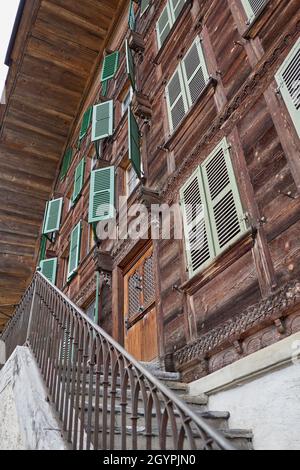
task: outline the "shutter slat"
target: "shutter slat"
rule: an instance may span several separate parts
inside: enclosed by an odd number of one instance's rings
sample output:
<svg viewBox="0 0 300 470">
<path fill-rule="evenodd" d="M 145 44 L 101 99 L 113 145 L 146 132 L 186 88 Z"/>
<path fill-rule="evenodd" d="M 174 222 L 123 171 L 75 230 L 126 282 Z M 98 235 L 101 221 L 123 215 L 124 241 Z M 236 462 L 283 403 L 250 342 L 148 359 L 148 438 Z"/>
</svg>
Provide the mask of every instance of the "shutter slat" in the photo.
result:
<svg viewBox="0 0 300 470">
<path fill-rule="evenodd" d="M 112 135 L 113 133 L 114 112 L 113 101 L 111 100 L 94 106 L 93 111 L 92 139 L 93 142 L 100 140 Z"/>
<path fill-rule="evenodd" d="M 110 79 L 114 78 L 119 66 L 119 51 L 117 51 L 113 53 L 108 55 L 104 58 L 101 77 L 101 82 L 105 82 Z"/>
<path fill-rule="evenodd" d="M 91 175 L 90 195 L 89 210 L 89 223 L 93 223 L 108 219 L 113 218 L 115 214 L 114 205 L 114 166 L 93 171 Z"/>
<path fill-rule="evenodd" d="M 69 261 L 68 270 L 68 281 L 75 273 L 79 265 L 80 257 L 81 234 L 81 228 L 82 230 L 81 222 L 79 222 L 73 230 L 71 234 L 70 245 Z"/>
<path fill-rule="evenodd" d="M 41 261 L 40 266 L 41 272 L 49 281 L 50 282 L 55 285 L 56 281 L 57 269 L 58 258 L 51 258 L 53 259 L 49 259 Z"/>
<path fill-rule="evenodd" d="M 72 198 L 72 202 L 75 203 L 80 195 L 83 187 L 84 180 L 85 160 L 86 159 L 82 159 L 80 163 L 78 165 L 75 171 L 74 182 L 74 188 Z"/>
<path fill-rule="evenodd" d="M 130 107 L 129 106 L 128 113 L 128 132 L 129 154 L 129 159 L 138 177 L 141 178 L 141 155 L 140 148 L 141 144 L 140 137 L 140 131 L 138 125 Z"/>
<path fill-rule="evenodd" d="M 43 234 L 47 234 L 55 232 L 59 230 L 60 226 L 61 217 L 63 202 L 63 198 L 52 200 L 47 202 L 46 211 L 45 222 L 43 230 Z"/>
<path fill-rule="evenodd" d="M 197 39 L 192 46 L 185 56 L 182 62 L 183 74 L 185 84 L 187 93 L 187 97 L 189 106 L 192 106 L 203 92 L 204 91 L 209 80 L 209 76 L 205 60 L 201 43 L 200 38 Z"/>
</svg>

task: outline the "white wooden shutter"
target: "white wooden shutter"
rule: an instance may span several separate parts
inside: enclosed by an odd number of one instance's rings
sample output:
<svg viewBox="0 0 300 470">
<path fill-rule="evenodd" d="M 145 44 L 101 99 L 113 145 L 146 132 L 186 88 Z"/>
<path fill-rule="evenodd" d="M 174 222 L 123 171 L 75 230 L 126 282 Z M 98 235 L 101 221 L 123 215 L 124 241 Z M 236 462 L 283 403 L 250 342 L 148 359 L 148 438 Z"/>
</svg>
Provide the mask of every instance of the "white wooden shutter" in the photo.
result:
<svg viewBox="0 0 300 470">
<path fill-rule="evenodd" d="M 186 2 L 186 0 L 170 0 L 170 8 L 173 21 L 174 23 L 179 16 L 183 7 Z"/>
<path fill-rule="evenodd" d="M 182 62 L 183 75 L 186 88 L 187 97 L 189 106 L 192 106 L 203 92 L 209 80 L 209 76 L 201 43 L 200 38 L 197 38 L 185 56 Z"/>
<path fill-rule="evenodd" d="M 242 0 L 242 3 L 248 18 L 248 23 L 250 24 L 255 19 L 266 4 L 268 0 Z"/>
<path fill-rule="evenodd" d="M 179 124 L 182 120 L 188 110 L 188 105 L 182 72 L 181 68 L 178 67 L 168 84 L 166 88 L 166 96 L 168 112 L 170 132 L 176 129 Z"/>
<path fill-rule="evenodd" d="M 92 136 L 92 141 L 94 142 L 105 138 L 113 134 L 114 116 L 114 112 L 113 99 L 99 104 L 93 107 L 93 113 Z"/>
<path fill-rule="evenodd" d="M 300 39 L 299 39 L 282 65 L 275 77 L 279 87 L 282 96 L 298 134 L 300 138 Z"/>
<path fill-rule="evenodd" d="M 172 27 L 173 22 L 172 19 L 170 8 L 170 7 L 168 3 L 167 4 L 159 18 L 157 22 L 156 29 L 157 33 L 158 47 L 160 49 L 167 37 Z"/>
<path fill-rule="evenodd" d="M 231 244 L 235 242 L 247 228 L 243 210 L 233 169 L 226 139 L 224 139 L 217 147 L 203 164 L 201 168 L 202 169 L 203 179 L 209 215 L 216 254 L 217 255 Z"/>
<path fill-rule="evenodd" d="M 180 191 L 181 208 L 182 210 L 188 266 L 189 273 L 191 277 L 201 270 L 215 255 L 206 205 L 206 201 L 204 191 L 200 168 L 199 167 L 189 179 Z"/>
<path fill-rule="evenodd" d="M 91 176 L 89 210 L 89 223 L 93 223 L 109 219 L 114 218 L 115 214 L 114 202 L 115 200 L 115 168 L 113 166 L 92 171 Z"/>
</svg>

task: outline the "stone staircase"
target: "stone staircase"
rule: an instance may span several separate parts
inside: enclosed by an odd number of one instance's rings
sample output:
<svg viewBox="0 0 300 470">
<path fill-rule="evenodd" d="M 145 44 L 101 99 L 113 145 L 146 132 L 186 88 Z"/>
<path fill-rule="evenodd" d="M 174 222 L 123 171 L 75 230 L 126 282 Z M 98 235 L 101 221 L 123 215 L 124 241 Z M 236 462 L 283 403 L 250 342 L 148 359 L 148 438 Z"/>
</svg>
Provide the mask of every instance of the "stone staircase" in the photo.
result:
<svg viewBox="0 0 300 470">
<path fill-rule="evenodd" d="M 230 413 L 226 411 L 213 411 L 208 409 L 208 397 L 204 395 L 192 397 L 188 393 L 188 386 L 180 381 L 180 375 L 176 373 L 171 373 L 163 371 L 156 365 L 143 363 L 144 367 L 148 368 L 151 373 L 178 396 L 182 400 L 190 406 L 196 414 L 203 418 L 206 422 L 222 433 L 231 443 L 232 445 L 241 450 L 253 450 L 252 442 L 253 436 L 252 431 L 237 429 L 230 429 L 229 425 Z M 111 409 L 110 400 L 113 398 L 116 404 L 113 408 L 114 434 L 114 446 L 115 450 L 122 449 L 121 438 L 122 414 L 120 381 L 118 379 L 116 389 L 113 393 L 110 384 L 108 388 L 107 425 L 107 442 L 110 443 Z M 102 385 L 100 388 L 100 397 L 96 401 L 95 390 L 94 386 L 92 397 L 89 400 L 89 384 L 86 382 L 85 391 L 80 383 L 82 399 L 79 406 L 81 412 L 84 405 L 84 427 L 87 432 L 90 421 L 92 433 L 92 442 L 95 436 L 95 409 L 96 403 L 98 403 L 99 415 L 98 422 L 101 422 L 102 408 L 104 389 Z M 139 450 L 146 450 L 146 440 L 145 417 L 144 403 L 141 394 L 138 399 L 137 414 L 137 423 L 138 445 Z M 128 386 L 127 395 L 126 418 L 127 448 L 130 449 L 132 440 L 132 396 L 130 388 Z M 156 413 L 152 409 L 152 437 L 153 449 L 159 449 L 159 431 L 157 428 Z M 170 431 L 167 435 L 167 449 L 172 448 L 173 442 Z M 102 442 L 103 436 L 103 432 L 101 428 L 98 433 L 99 442 Z M 92 413 L 91 419 L 88 415 L 89 404 L 91 405 Z"/>
</svg>

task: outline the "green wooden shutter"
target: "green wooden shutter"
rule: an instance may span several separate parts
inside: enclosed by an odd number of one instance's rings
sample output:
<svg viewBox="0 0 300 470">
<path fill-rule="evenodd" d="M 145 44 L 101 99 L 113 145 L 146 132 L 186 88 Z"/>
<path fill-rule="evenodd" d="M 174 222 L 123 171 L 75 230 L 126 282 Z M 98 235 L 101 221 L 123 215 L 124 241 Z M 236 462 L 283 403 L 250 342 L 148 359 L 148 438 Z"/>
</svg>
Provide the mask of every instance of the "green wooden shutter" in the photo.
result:
<svg viewBox="0 0 300 470">
<path fill-rule="evenodd" d="M 41 272 L 49 281 L 50 282 L 55 285 L 56 281 L 57 269 L 58 259 L 56 258 L 52 258 L 54 259 L 49 259 L 41 261 L 40 266 Z"/>
<path fill-rule="evenodd" d="M 141 16 L 145 13 L 149 6 L 150 1 L 148 0 L 141 0 L 140 15 Z"/>
<path fill-rule="evenodd" d="M 128 40 L 125 41 L 126 55 L 126 65 L 127 73 L 128 75 L 133 89 L 135 90 L 135 66 L 133 54 L 132 50 L 129 47 Z"/>
<path fill-rule="evenodd" d="M 246 231 L 247 227 L 236 181 L 233 169 L 226 139 L 224 139 L 217 147 L 203 164 L 201 168 L 202 170 L 205 191 L 215 249 L 217 255 L 234 242 Z"/>
<path fill-rule="evenodd" d="M 80 260 L 80 256 L 81 236 L 82 226 L 81 222 L 79 222 L 72 231 L 70 241 L 70 251 L 69 255 L 68 274 L 68 280 L 70 280 L 76 272 L 79 265 Z"/>
<path fill-rule="evenodd" d="M 136 173 L 139 178 L 141 178 L 141 153 L 140 149 L 141 143 L 141 136 L 139 128 L 136 120 L 129 106 L 128 113 L 128 138 L 129 154 L 129 158 Z"/>
<path fill-rule="evenodd" d="M 130 30 L 133 31 L 135 31 L 136 21 L 135 14 L 134 3 L 136 3 L 132 0 L 130 1 L 129 10 L 128 25 Z"/>
<path fill-rule="evenodd" d="M 300 138 L 300 38 L 298 40 L 281 67 L 275 77 L 279 87 L 282 96 L 298 134 Z"/>
<path fill-rule="evenodd" d="M 85 161 L 84 157 L 76 168 L 75 172 L 74 181 L 74 188 L 72 198 L 72 202 L 75 203 L 79 196 L 80 196 L 84 181 Z"/>
<path fill-rule="evenodd" d="M 46 253 L 47 240 L 46 236 L 43 235 L 41 238 L 40 243 L 39 258 L 39 262 L 43 261 L 45 259 Z"/>
<path fill-rule="evenodd" d="M 72 148 L 68 148 L 66 152 L 63 159 L 60 175 L 60 179 L 63 180 L 65 177 L 68 171 L 72 161 L 73 152 Z"/>
<path fill-rule="evenodd" d="M 170 8 L 173 21 L 174 23 L 179 16 L 183 7 L 186 2 L 186 0 L 170 0 Z"/>
<path fill-rule="evenodd" d="M 199 167 L 180 190 L 180 198 L 183 215 L 184 230 L 189 273 L 191 277 L 205 267 L 215 255 L 210 225 L 207 212 L 205 195 L 200 168 Z"/>
<path fill-rule="evenodd" d="M 44 222 L 43 234 L 47 234 L 55 232 L 59 230 L 60 226 L 61 217 L 63 202 L 63 198 L 59 198 L 59 199 L 52 200 L 47 203 L 46 209 L 45 224 Z"/>
<path fill-rule="evenodd" d="M 93 142 L 103 139 L 113 134 L 114 114 L 113 100 L 111 100 L 94 106 L 93 111 L 92 137 Z"/>
<path fill-rule="evenodd" d="M 166 94 L 168 114 L 169 120 L 170 132 L 176 129 L 184 117 L 188 110 L 188 104 L 184 85 L 184 81 L 181 68 L 179 66 L 169 82 L 166 88 Z"/>
<path fill-rule="evenodd" d="M 91 122 L 92 116 L 93 107 L 90 107 L 84 114 L 82 122 L 79 137 L 80 142 L 85 136 L 87 132 Z"/>
<path fill-rule="evenodd" d="M 93 223 L 109 219 L 114 218 L 115 214 L 114 203 L 114 190 L 115 184 L 114 171 L 115 171 L 114 166 L 92 171 L 91 176 L 90 192 L 89 211 L 89 223 Z"/>
<path fill-rule="evenodd" d="M 258 15 L 264 7 L 266 4 L 268 0 L 241 0 L 248 18 L 248 22 L 249 24 L 253 22 L 253 21 Z"/>
<path fill-rule="evenodd" d="M 169 4 L 167 4 L 159 18 L 156 26 L 158 45 L 159 49 L 160 49 L 167 37 L 172 27 L 172 19 Z"/>
<path fill-rule="evenodd" d="M 114 78 L 115 75 L 118 69 L 119 63 L 119 51 L 116 51 L 111 54 L 106 56 L 104 59 L 102 70 L 101 78 L 101 82 L 105 82 L 110 79 Z"/>
<path fill-rule="evenodd" d="M 192 106 L 203 92 L 209 80 L 209 76 L 205 60 L 201 43 L 200 38 L 197 38 L 196 40 L 185 56 L 182 62 L 183 75 L 186 88 L 187 98 L 189 106 Z"/>
</svg>

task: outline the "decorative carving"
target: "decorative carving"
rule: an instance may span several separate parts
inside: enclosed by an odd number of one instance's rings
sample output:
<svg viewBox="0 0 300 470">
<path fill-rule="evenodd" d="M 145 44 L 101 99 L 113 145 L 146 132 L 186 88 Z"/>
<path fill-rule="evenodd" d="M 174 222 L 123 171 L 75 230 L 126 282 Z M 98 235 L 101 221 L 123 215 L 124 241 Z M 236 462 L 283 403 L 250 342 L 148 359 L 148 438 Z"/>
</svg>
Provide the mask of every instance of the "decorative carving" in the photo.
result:
<svg viewBox="0 0 300 470">
<path fill-rule="evenodd" d="M 143 54 L 145 50 L 145 48 L 144 37 L 140 34 L 132 30 L 128 39 L 128 44 L 130 48 L 131 49 L 137 53 L 139 54 Z"/>
<path fill-rule="evenodd" d="M 133 96 L 132 103 L 132 109 L 135 115 L 139 117 L 144 120 L 150 121 L 152 117 L 152 108 L 148 96 L 145 95 L 139 92 L 135 92 Z"/>
</svg>

